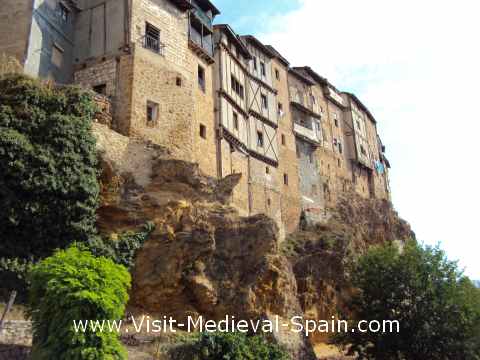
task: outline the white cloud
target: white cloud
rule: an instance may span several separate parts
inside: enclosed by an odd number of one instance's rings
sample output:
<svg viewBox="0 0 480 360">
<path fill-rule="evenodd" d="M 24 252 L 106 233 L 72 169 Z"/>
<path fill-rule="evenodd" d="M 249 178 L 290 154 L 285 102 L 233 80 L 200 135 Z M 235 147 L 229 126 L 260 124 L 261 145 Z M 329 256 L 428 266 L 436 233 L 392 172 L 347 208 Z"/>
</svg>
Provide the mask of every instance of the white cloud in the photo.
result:
<svg viewBox="0 0 480 360">
<path fill-rule="evenodd" d="M 480 236 L 476 226 L 480 194 L 479 178 L 480 174 L 480 117 L 478 112 L 480 76 L 479 20 L 480 5 L 478 1 L 405 0 L 401 2 L 381 0 L 302 0 L 302 6 L 296 11 L 270 19 L 267 33 L 258 35 L 264 42 L 273 44 L 294 66 L 309 65 L 342 89 L 354 91 L 370 108 L 379 122 L 379 128 L 393 166 L 391 177 L 395 204 L 401 215 L 411 222 L 420 240 L 434 244 L 441 241 L 451 258 L 458 259 L 469 275 L 480 279 Z"/>
</svg>

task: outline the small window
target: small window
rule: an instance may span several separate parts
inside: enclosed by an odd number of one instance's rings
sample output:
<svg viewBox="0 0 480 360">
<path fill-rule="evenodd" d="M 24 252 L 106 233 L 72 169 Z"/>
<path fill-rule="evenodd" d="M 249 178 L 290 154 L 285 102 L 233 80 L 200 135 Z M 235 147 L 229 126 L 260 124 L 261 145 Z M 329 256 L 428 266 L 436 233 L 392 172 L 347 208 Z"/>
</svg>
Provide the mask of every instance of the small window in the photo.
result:
<svg viewBox="0 0 480 360">
<path fill-rule="evenodd" d="M 268 99 L 266 95 L 262 94 L 261 97 L 262 106 L 264 109 L 268 109 Z"/>
<path fill-rule="evenodd" d="M 341 142 L 338 142 L 338 149 L 340 154 L 343 154 L 343 146 Z"/>
<path fill-rule="evenodd" d="M 261 131 L 257 131 L 257 145 L 258 147 L 262 147 L 263 149 L 264 145 L 264 140 L 263 133 Z"/>
<path fill-rule="evenodd" d="M 284 147 L 286 144 L 286 137 L 283 133 L 281 136 L 281 142 Z"/>
<path fill-rule="evenodd" d="M 341 160 L 341 159 L 336 160 L 338 161 L 338 167 L 341 168 L 342 167 Z"/>
<path fill-rule="evenodd" d="M 278 113 L 281 117 L 283 114 L 283 105 L 282 103 L 278 103 Z"/>
<path fill-rule="evenodd" d="M 258 67 L 257 66 L 257 58 L 255 57 L 253 57 L 253 63 L 255 72 L 256 71 Z"/>
<path fill-rule="evenodd" d="M 309 155 L 309 161 L 312 165 L 314 162 L 314 156 L 313 152 L 310 152 Z"/>
<path fill-rule="evenodd" d="M 288 185 L 287 186 L 289 185 L 289 181 L 288 174 L 284 174 L 283 177 L 284 181 L 284 185 Z"/>
<path fill-rule="evenodd" d="M 275 76 L 277 80 L 280 80 L 280 73 L 278 69 L 275 69 Z"/>
<path fill-rule="evenodd" d="M 176 85 L 179 87 L 183 86 L 182 85 L 182 81 L 181 77 L 177 77 L 176 80 Z"/>
<path fill-rule="evenodd" d="M 69 19 L 70 14 L 70 10 L 62 3 L 60 2 L 57 9 L 57 13 L 59 17 L 63 22 L 67 23 Z"/>
<path fill-rule="evenodd" d="M 206 130 L 206 126 L 202 124 L 200 124 L 200 126 L 199 133 L 201 138 L 206 139 L 207 137 Z"/>
<path fill-rule="evenodd" d="M 199 66 L 198 67 L 198 84 L 201 90 L 204 92 L 206 91 L 205 71 L 205 70 L 203 67 Z"/>
<path fill-rule="evenodd" d="M 53 44 L 51 56 L 51 60 L 52 64 L 56 66 L 58 68 L 62 67 L 64 58 L 64 50 L 59 46 L 55 44 Z"/>
<path fill-rule="evenodd" d="M 239 125 L 238 114 L 234 112 L 233 115 L 233 123 L 234 129 L 238 130 L 239 129 Z"/>
<path fill-rule="evenodd" d="M 266 76 L 266 68 L 265 63 L 261 62 L 260 61 L 261 74 L 262 76 Z"/>
<path fill-rule="evenodd" d="M 267 199 L 267 205 L 270 206 L 271 206 L 271 199 L 269 199 L 271 198 Z"/>
<path fill-rule="evenodd" d="M 233 74 L 231 76 L 231 86 L 234 92 L 238 94 L 242 100 L 244 97 L 244 88 Z"/>
<path fill-rule="evenodd" d="M 145 48 L 153 51 L 159 54 L 161 50 L 160 41 L 160 30 L 154 26 L 147 22 L 146 24 L 145 31 L 144 46 Z"/>
<path fill-rule="evenodd" d="M 270 169 L 267 165 L 266 170 L 266 174 L 270 174 Z"/>
<path fill-rule="evenodd" d="M 106 84 L 100 84 L 93 87 L 93 91 L 97 93 L 98 94 L 106 96 L 106 91 L 107 87 Z"/>
<path fill-rule="evenodd" d="M 159 105 L 156 103 L 151 101 L 147 101 L 147 124 L 150 125 L 154 125 L 157 123 L 158 119 L 158 115 L 159 111 L 158 112 Z"/>
</svg>

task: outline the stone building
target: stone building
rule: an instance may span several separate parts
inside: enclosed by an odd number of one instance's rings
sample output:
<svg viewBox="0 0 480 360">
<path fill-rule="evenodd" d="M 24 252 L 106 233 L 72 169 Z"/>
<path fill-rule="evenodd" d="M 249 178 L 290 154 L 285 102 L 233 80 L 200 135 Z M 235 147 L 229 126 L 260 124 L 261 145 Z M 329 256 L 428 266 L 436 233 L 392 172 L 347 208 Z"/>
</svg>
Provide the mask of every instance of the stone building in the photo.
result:
<svg viewBox="0 0 480 360">
<path fill-rule="evenodd" d="M 321 124 L 322 116 L 322 109 L 318 103 L 318 93 L 316 97 L 314 90 L 315 82 L 296 68 L 290 68 L 288 75 L 289 95 L 291 116 L 293 124 L 293 131 L 295 135 L 298 168 L 299 184 L 299 190 L 301 197 L 301 204 L 303 217 L 308 223 L 319 221 L 324 217 L 325 203 L 323 184 L 320 172 L 320 165 L 318 159 L 318 153 L 319 149 L 326 141 L 326 133 Z"/>
<path fill-rule="evenodd" d="M 348 166 L 352 176 L 352 184 L 355 191 L 365 197 L 390 199 L 390 193 L 388 171 L 390 164 L 385 155 L 385 148 L 381 142 L 376 126 L 376 120 L 365 105 L 353 94 L 347 93 L 343 93 L 342 97 L 347 105 L 345 116 L 346 132 L 345 130 L 346 147 L 346 151 L 350 160 Z"/>
<path fill-rule="evenodd" d="M 273 87 L 277 92 L 278 132 L 277 138 L 279 159 L 278 170 L 278 174 L 284 179 L 283 186 L 280 197 L 281 206 L 282 222 L 285 227 L 286 234 L 294 232 L 298 227 L 301 216 L 300 188 L 299 165 L 297 161 L 296 142 L 296 138 L 293 130 L 292 113 L 290 106 L 290 97 L 288 80 L 288 76 L 290 64 L 273 46 L 268 45 L 268 47 L 275 56 L 272 60 Z"/>
<path fill-rule="evenodd" d="M 279 225 L 281 237 L 296 230 L 299 224 L 315 223 L 328 217 L 328 210 L 336 205 L 339 196 L 353 191 L 365 197 L 389 199 L 388 161 L 376 127 L 376 121 L 365 105 L 353 94 L 343 93 L 308 66 L 294 67 L 272 46 L 266 46 L 253 36 L 238 36 L 229 25 L 212 25 L 219 10 L 209 0 L 3 0 L 0 16 L 0 52 L 15 56 L 28 74 L 62 83 L 75 83 L 95 91 L 110 100 L 112 116 L 107 122 L 118 132 L 131 137 L 140 137 L 166 147 L 176 158 L 197 163 L 205 174 L 220 178 L 237 172 L 243 175 L 231 201 L 243 215 L 267 214 Z"/>
<path fill-rule="evenodd" d="M 35 77 L 40 77 L 52 80 L 58 83 L 71 83 L 73 78 L 74 29 L 76 21 L 76 17 L 79 10 L 74 0 L 59 1 L 51 0 L 2 0 L 0 11 L 0 53 L 5 53 L 14 56 L 24 68 L 25 73 Z"/>
<path fill-rule="evenodd" d="M 234 173 L 242 173 L 242 179 L 233 196 L 233 203 L 245 214 L 251 215 L 261 213 L 267 214 L 277 222 L 282 233 L 283 229 L 281 198 L 282 184 L 288 186 L 288 175 L 278 172 L 279 158 L 277 139 L 278 118 L 277 101 L 277 91 L 273 88 L 272 67 L 273 52 L 252 36 L 239 37 L 228 25 L 215 25 L 215 60 L 214 83 L 217 90 L 216 105 L 218 136 L 217 142 L 219 178 Z"/>
</svg>

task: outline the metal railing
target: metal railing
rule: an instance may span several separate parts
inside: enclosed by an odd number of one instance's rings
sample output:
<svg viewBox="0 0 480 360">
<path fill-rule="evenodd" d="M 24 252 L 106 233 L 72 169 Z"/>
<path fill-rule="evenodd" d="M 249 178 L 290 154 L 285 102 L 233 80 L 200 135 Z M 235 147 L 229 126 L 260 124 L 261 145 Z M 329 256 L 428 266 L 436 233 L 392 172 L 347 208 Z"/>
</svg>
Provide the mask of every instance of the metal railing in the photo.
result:
<svg viewBox="0 0 480 360">
<path fill-rule="evenodd" d="M 159 39 L 155 37 L 147 35 L 146 34 L 143 38 L 143 47 L 152 51 L 162 56 L 165 56 L 165 44 L 159 41 Z"/>
</svg>

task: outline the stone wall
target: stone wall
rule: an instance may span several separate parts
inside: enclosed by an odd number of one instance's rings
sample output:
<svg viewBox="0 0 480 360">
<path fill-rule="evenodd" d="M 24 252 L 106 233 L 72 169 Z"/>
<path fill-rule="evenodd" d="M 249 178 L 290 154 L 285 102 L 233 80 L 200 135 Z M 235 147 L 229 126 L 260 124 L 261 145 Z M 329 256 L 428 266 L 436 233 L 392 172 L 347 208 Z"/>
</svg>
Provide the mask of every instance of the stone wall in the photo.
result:
<svg viewBox="0 0 480 360">
<path fill-rule="evenodd" d="M 290 107 L 290 103 L 288 83 L 288 70 L 285 65 L 276 59 L 272 59 L 273 82 L 273 86 L 277 91 L 277 103 L 281 104 L 283 111 L 281 116 L 279 116 L 277 137 L 279 158 L 280 158 L 278 169 L 278 179 L 280 195 L 282 221 L 286 234 L 292 233 L 297 230 L 301 214 L 298 164 L 296 150 L 296 141 L 294 135 Z M 284 175 L 287 175 L 288 184 L 284 183 Z M 275 77 L 278 70 L 279 78 Z"/>
<path fill-rule="evenodd" d="M 30 27 L 32 19 L 32 0 L 2 0 L 0 8 L 0 53 L 4 53 L 14 57 L 23 65 L 27 51 L 27 47 L 30 31 Z"/>
<path fill-rule="evenodd" d="M 5 321 L 3 330 L 0 333 L 0 345 L 10 345 L 27 346 L 31 346 L 32 342 L 32 326 L 30 321 Z"/>
</svg>

